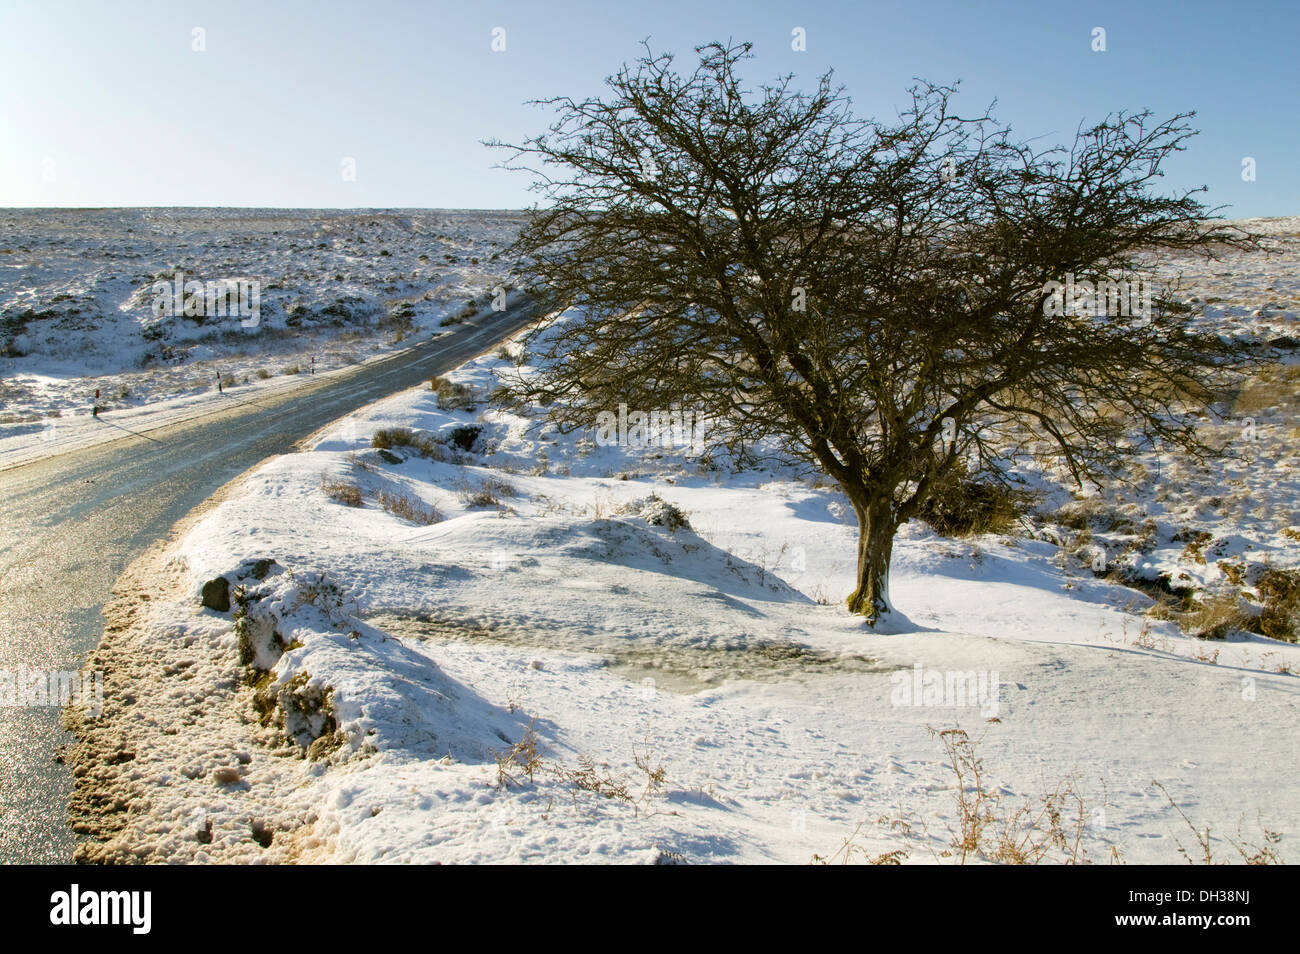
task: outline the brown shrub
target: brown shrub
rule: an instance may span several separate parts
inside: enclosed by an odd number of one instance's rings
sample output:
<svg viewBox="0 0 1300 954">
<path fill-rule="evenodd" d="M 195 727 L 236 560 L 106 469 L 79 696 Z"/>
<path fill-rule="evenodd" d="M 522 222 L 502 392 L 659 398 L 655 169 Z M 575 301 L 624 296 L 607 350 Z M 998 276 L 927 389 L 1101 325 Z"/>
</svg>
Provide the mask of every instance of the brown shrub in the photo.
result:
<svg viewBox="0 0 1300 954">
<path fill-rule="evenodd" d="M 430 382 L 431 389 L 437 396 L 439 407 L 444 410 L 455 410 L 471 408 L 476 402 L 473 389 L 465 384 L 450 382 L 442 378 L 434 377 Z"/>
<path fill-rule="evenodd" d="M 435 507 L 427 506 L 420 500 L 398 492 L 379 491 L 378 502 L 385 511 L 414 523 L 428 525 L 440 522 L 445 518 Z"/>
<path fill-rule="evenodd" d="M 322 476 L 322 489 L 329 498 L 337 502 L 354 507 L 360 507 L 363 503 L 362 493 L 359 486 L 345 481 L 336 481 Z"/>
<path fill-rule="evenodd" d="M 937 532 L 945 536 L 957 537 L 993 533 L 1010 533 L 1035 501 L 1032 494 L 973 477 L 963 468 L 958 468 L 938 484 L 918 515 Z"/>
</svg>

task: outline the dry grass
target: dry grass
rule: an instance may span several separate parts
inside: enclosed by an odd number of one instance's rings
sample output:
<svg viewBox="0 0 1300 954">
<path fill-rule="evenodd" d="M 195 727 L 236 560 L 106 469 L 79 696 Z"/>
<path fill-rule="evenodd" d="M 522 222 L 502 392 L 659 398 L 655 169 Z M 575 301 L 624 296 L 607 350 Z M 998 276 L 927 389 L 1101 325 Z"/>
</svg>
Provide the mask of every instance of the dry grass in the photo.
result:
<svg viewBox="0 0 1300 954">
<path fill-rule="evenodd" d="M 960 828 L 951 841 L 951 847 L 957 854 L 959 862 L 964 864 L 968 857 L 979 853 L 985 840 L 985 832 L 994 824 L 994 801 L 984 776 L 983 760 L 976 755 L 977 743 L 971 740 L 965 730 L 951 729 L 937 732 L 931 728 L 931 735 L 937 735 L 943 745 L 956 779 L 955 807 Z"/>
<path fill-rule="evenodd" d="M 992 533 L 1012 533 L 1036 501 L 1032 494 L 973 478 L 960 468 L 935 487 L 931 496 L 922 507 L 919 516 L 937 532 L 945 536 L 960 537 Z"/>
<path fill-rule="evenodd" d="M 1239 390 L 1232 408 L 1234 416 L 1249 416 L 1267 410 L 1300 408 L 1300 365 L 1271 364 L 1262 368 L 1248 379 Z"/>
<path fill-rule="evenodd" d="M 1085 801 L 1073 778 L 1063 779 L 1051 790 L 1036 799 L 1027 799 L 1020 806 L 1006 807 L 1004 798 L 992 788 L 977 749 L 979 740 L 971 740 L 963 729 L 930 730 L 940 739 L 957 782 L 954 807 L 959 825 L 950 842 L 951 854 L 961 863 L 978 856 L 1003 864 L 1035 865 L 1049 859 L 1071 864 L 1087 863 L 1082 841 L 1088 817 Z"/>
<path fill-rule="evenodd" d="M 379 491 L 378 502 L 385 511 L 398 517 L 417 524 L 428 525 L 440 522 L 445 518 L 435 507 L 428 506 L 416 498 L 397 492 Z"/>
<path fill-rule="evenodd" d="M 1300 616 L 1300 570 L 1293 569 L 1285 570 L 1269 567 L 1257 581 L 1255 587 L 1264 604 L 1259 616 L 1255 621 L 1254 631 L 1271 638 L 1289 642 L 1297 642 L 1300 637 L 1297 628 L 1297 620 Z"/>
<path fill-rule="evenodd" d="M 908 849 L 901 848 L 873 854 L 868 848 L 857 842 L 866 823 L 859 824 L 837 850 L 826 856 L 814 854 L 810 860 L 810 864 L 830 865 L 835 864 L 847 865 L 859 859 L 865 864 L 877 866 L 899 866 L 909 855 Z M 910 833 L 910 826 L 905 822 L 882 817 L 876 821 L 877 826 L 888 824 L 893 828 L 901 830 L 904 835 Z"/>
<path fill-rule="evenodd" d="M 439 407 L 444 410 L 452 410 L 471 409 L 477 402 L 473 389 L 465 384 L 450 382 L 442 378 L 435 377 L 430 380 L 430 388 L 437 396 Z"/>
<path fill-rule="evenodd" d="M 1219 640 L 1226 639 L 1232 632 L 1250 628 L 1252 620 L 1251 615 L 1242 610 L 1238 596 L 1234 593 L 1209 595 L 1193 606 L 1190 611 L 1182 615 L 1179 621 L 1184 630 L 1197 638 Z"/>
<path fill-rule="evenodd" d="M 1156 648 L 1156 639 L 1152 631 L 1151 623 L 1150 619 L 1144 619 L 1139 632 L 1135 638 L 1133 645 L 1144 650 L 1152 650 Z M 1127 622 L 1125 622 L 1125 630 L 1126 632 Z"/>
<path fill-rule="evenodd" d="M 380 450 L 407 449 L 422 456 L 440 463 L 462 463 L 465 458 L 446 445 L 445 438 L 436 438 L 404 428 L 385 428 L 376 431 L 372 437 L 371 446 Z M 467 447 L 459 435 L 466 431 L 473 431 L 476 439 L 478 431 L 473 428 L 456 428 L 451 433 L 450 439 L 465 450 L 472 446 L 472 438 Z"/>
<path fill-rule="evenodd" d="M 596 763 L 590 756 L 581 755 L 576 768 L 571 768 L 558 764 L 552 766 L 551 770 L 558 779 L 573 785 L 575 805 L 578 791 L 590 792 L 606 799 L 615 799 L 630 804 L 636 809 L 637 805 L 628 788 L 628 782 L 614 775 L 608 763 Z"/>
<path fill-rule="evenodd" d="M 586 792 L 604 799 L 623 802 L 631 806 L 637 815 L 646 801 L 662 793 L 666 785 L 666 770 L 662 760 L 648 743 L 633 748 L 634 765 L 644 774 L 645 783 L 639 796 L 634 796 L 631 789 L 632 781 L 616 774 L 608 763 L 598 762 L 586 755 L 580 755 L 575 768 L 557 761 L 547 762 L 542 758 L 534 722 L 530 721 L 519 741 L 506 750 L 494 754 L 498 766 L 497 784 L 499 788 L 523 787 L 525 775 L 529 784 L 533 784 L 538 776 L 544 773 L 560 783 L 571 786 L 575 807 L 581 793 Z"/>
<path fill-rule="evenodd" d="M 376 449 L 387 450 L 398 448 L 406 448 L 426 457 L 442 463 L 452 459 L 446 447 L 432 438 L 404 428 L 384 428 L 376 431 L 372 437 L 371 446 Z"/>
<path fill-rule="evenodd" d="M 1074 777 L 1065 778 L 1037 798 L 1027 798 L 1017 803 L 1000 793 L 989 777 L 978 751 L 978 740 L 972 740 L 964 730 L 955 728 L 941 731 L 933 729 L 929 732 L 940 740 L 955 779 L 952 827 L 947 848 L 938 852 L 929 848 L 937 861 L 954 860 L 961 865 L 975 860 L 1014 865 L 1035 865 L 1047 862 L 1070 864 L 1089 864 L 1083 841 L 1090 813 Z M 812 863 L 821 864 L 861 862 L 876 865 L 897 865 L 909 856 L 907 846 L 874 853 L 859 840 L 866 823 L 860 824 L 837 850 L 826 856 L 813 854 Z M 913 837 L 913 827 L 900 812 L 896 818 L 881 817 L 872 824 L 892 833 L 900 833 L 905 840 Z M 1119 861 L 1119 850 L 1111 848 L 1111 861 Z"/>
<path fill-rule="evenodd" d="M 634 765 L 646 775 L 646 783 L 640 801 L 661 793 L 666 783 L 666 771 L 663 763 L 657 752 L 647 743 L 643 743 L 639 752 L 634 745 Z"/>
<path fill-rule="evenodd" d="M 1185 633 L 1201 639 L 1220 640 L 1239 630 L 1251 632 L 1281 641 L 1296 642 L 1300 639 L 1300 570 L 1266 567 L 1256 578 L 1252 593 L 1245 595 L 1263 605 L 1257 614 L 1241 601 L 1242 592 L 1247 590 L 1247 567 L 1219 561 L 1220 568 L 1234 589 L 1200 596 L 1188 589 L 1170 593 L 1161 591 L 1158 585 L 1130 579 L 1119 580 L 1126 585 L 1143 589 L 1157 601 L 1147 612 L 1148 617 L 1175 621 Z"/>
<path fill-rule="evenodd" d="M 378 467 L 371 461 L 367 460 L 358 454 L 354 452 L 348 454 L 347 458 L 349 465 L 364 472 L 373 474 L 378 472 Z"/>
<path fill-rule="evenodd" d="M 1033 865 L 1054 861 L 1072 865 L 1090 863 L 1082 842 L 1090 812 L 1074 778 L 1065 778 L 1044 794 L 1013 806 L 992 784 L 978 751 L 978 740 L 972 740 L 963 729 L 929 730 L 940 740 L 956 782 L 953 806 L 955 821 L 948 848 L 936 856 L 961 863 L 978 859 L 1004 864 Z M 1279 865 L 1285 863 L 1277 849 L 1283 834 L 1268 828 L 1259 820 L 1260 835 L 1256 841 L 1243 839 L 1239 823 L 1237 837 L 1223 836 L 1221 840 L 1227 843 L 1246 865 Z M 1160 782 L 1152 781 L 1194 835 L 1195 847 L 1191 849 L 1174 839 L 1179 854 L 1190 864 L 1218 865 L 1227 863 L 1215 854 L 1217 840 L 1208 825 L 1197 827 Z M 827 856 L 813 855 L 813 863 L 846 863 L 858 858 L 870 864 L 897 864 L 907 857 L 906 847 L 874 854 L 857 841 L 865 823 L 859 825 L 838 850 Z M 901 819 L 879 818 L 876 823 L 911 838 L 911 826 Z M 1123 861 L 1118 850 L 1110 848 L 1111 863 Z"/>
<path fill-rule="evenodd" d="M 523 784 L 519 775 L 527 775 L 529 783 L 533 782 L 536 774 L 543 767 L 542 759 L 537 746 L 539 740 L 534 727 L 534 721 L 530 721 L 519 740 L 509 749 L 495 755 L 498 767 L 497 785 L 500 789 L 512 785 L 519 786 Z"/>
<path fill-rule="evenodd" d="M 503 498 L 518 497 L 518 490 L 510 483 L 498 477 L 490 476 L 483 479 L 478 486 L 473 486 L 466 481 L 461 483 L 457 490 L 458 498 L 465 507 L 472 508 L 501 506 Z"/>
<path fill-rule="evenodd" d="M 1159 789 L 1193 834 L 1197 845 L 1195 855 L 1177 840 L 1178 852 L 1190 864 L 1220 865 L 1228 863 L 1216 858 L 1213 847 L 1213 837 L 1210 827 L 1197 828 L 1160 782 L 1153 780 L 1152 785 Z M 1238 853 L 1245 865 L 1280 865 L 1285 863 L 1275 848 L 1282 838 L 1281 833 L 1269 830 L 1260 820 L 1262 844 L 1254 844 L 1231 838 L 1224 838 Z M 1238 839 L 1242 836 L 1238 825 Z"/>
<path fill-rule="evenodd" d="M 363 503 L 362 491 L 358 485 L 344 481 L 333 480 L 323 475 L 321 487 L 326 496 L 335 501 L 353 507 L 361 507 Z"/>
</svg>

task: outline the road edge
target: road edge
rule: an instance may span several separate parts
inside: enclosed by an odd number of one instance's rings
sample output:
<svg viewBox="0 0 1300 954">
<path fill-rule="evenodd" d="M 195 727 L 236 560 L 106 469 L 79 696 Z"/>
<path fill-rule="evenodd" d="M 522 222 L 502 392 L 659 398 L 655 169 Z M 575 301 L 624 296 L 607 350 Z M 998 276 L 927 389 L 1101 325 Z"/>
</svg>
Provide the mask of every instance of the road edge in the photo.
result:
<svg viewBox="0 0 1300 954">
<path fill-rule="evenodd" d="M 290 796 L 307 764 L 299 752 L 258 722 L 237 652 L 229 651 L 233 621 L 214 612 L 197 613 L 192 581 L 175 551 L 183 538 L 218 506 L 234 498 L 252 474 L 283 453 L 262 458 L 216 490 L 125 567 L 103 607 L 104 630 L 82 669 L 104 672 L 104 705 L 98 718 L 71 706 L 63 711 L 63 726 L 71 735 L 63 756 L 73 778 L 67 821 L 76 841 L 73 860 L 77 864 L 131 864 L 181 860 L 191 863 L 293 863 L 307 859 L 325 861 L 333 854 L 328 834 L 316 831 L 314 811 L 294 806 Z M 148 787 L 137 779 L 132 765 L 146 752 L 155 753 L 160 737 L 193 740 L 193 744 L 229 750 L 241 777 L 236 784 L 214 783 L 206 800 L 217 805 L 216 817 L 246 820 L 243 839 L 215 838 L 202 818 L 159 818 L 153 813 Z M 195 618 L 210 622 L 210 632 L 177 640 L 165 614 L 188 607 Z M 528 331 L 528 323 L 490 341 L 455 367 L 460 367 Z M 203 701 L 184 705 L 185 696 L 174 691 L 176 680 L 202 679 Z M 297 441 L 288 453 L 297 453 L 357 408 Z M 166 752 L 184 774 L 187 750 Z M 374 403 L 422 386 L 392 392 Z"/>
</svg>

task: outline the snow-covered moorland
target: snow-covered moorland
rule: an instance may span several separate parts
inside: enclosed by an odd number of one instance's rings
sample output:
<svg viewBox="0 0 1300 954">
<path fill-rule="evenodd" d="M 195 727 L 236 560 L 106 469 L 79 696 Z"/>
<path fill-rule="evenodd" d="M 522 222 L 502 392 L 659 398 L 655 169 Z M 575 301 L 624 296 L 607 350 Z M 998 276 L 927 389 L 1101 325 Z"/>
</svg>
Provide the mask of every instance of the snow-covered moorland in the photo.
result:
<svg viewBox="0 0 1300 954">
<path fill-rule="evenodd" d="M 102 406 L 119 409 L 215 389 L 218 373 L 228 387 L 307 371 L 313 359 L 319 371 L 345 366 L 409 343 L 411 338 L 454 320 L 472 301 L 479 308 L 507 272 L 500 253 L 518 233 L 520 213 L 453 210 L 341 210 L 175 209 L 34 210 L 0 209 L 0 406 L 0 424 L 33 426 L 43 418 L 89 413 L 91 395 L 100 390 Z M 257 318 L 195 307 L 196 315 L 159 307 L 159 284 L 176 286 L 178 272 L 182 282 L 257 284 Z"/>
<path fill-rule="evenodd" d="M 1243 620 L 1259 610 L 1261 573 L 1297 568 L 1296 365 L 1284 362 L 1244 390 L 1229 424 L 1251 442 L 1243 459 L 1203 467 L 1149 453 L 1127 487 L 1077 495 L 1051 471 L 1023 475 L 1041 497 L 1037 512 L 996 534 L 948 539 L 920 522 L 905 527 L 894 549 L 893 598 L 910 623 L 874 634 L 841 605 L 852 585 L 856 530 L 843 497 L 824 480 L 791 467 L 744 471 L 680 448 L 604 446 L 591 433 L 555 434 L 538 407 L 516 415 L 485 401 L 501 374 L 527 372 L 529 359 L 514 343 L 455 372 L 440 391 L 406 391 L 318 433 L 311 450 L 268 461 L 193 525 L 157 568 L 159 587 L 145 603 L 126 587 L 116 609 L 132 639 L 105 642 L 137 683 L 106 687 L 106 724 L 83 735 L 84 745 L 130 747 L 132 759 L 99 759 L 79 783 L 122 808 L 82 854 L 89 858 L 378 862 L 579 861 L 737 862 L 1026 860 L 1154 863 L 1204 855 L 1189 823 L 1207 828 L 1216 861 L 1272 852 L 1294 861 L 1300 802 L 1295 796 L 1300 646 L 1227 626 L 1219 640 L 1194 639 L 1195 618 L 1117 580 L 1141 577 L 1232 599 Z M 1276 256 L 1237 256 L 1186 277 L 1221 326 L 1294 341 L 1300 289 L 1300 219 L 1266 221 Z"/>
</svg>

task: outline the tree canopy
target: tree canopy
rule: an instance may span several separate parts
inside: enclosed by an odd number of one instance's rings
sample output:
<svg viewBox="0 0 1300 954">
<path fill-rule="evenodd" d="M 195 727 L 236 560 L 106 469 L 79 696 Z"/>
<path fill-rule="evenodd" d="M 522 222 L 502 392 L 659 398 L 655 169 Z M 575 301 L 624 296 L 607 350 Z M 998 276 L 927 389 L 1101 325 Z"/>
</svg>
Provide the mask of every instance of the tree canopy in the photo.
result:
<svg viewBox="0 0 1300 954">
<path fill-rule="evenodd" d="M 1201 438 L 1196 415 L 1227 396 L 1233 374 L 1257 356 L 1254 346 L 1200 329 L 1195 312 L 1156 287 L 1155 266 L 1168 253 L 1249 246 L 1253 238 L 1216 220 L 1194 191 L 1159 193 L 1162 163 L 1192 137 L 1188 113 L 1157 121 L 1150 112 L 1120 113 L 1078 131 L 1071 145 L 1041 147 L 1018 140 L 986 110 L 966 117 L 955 110 L 956 87 L 920 83 L 894 121 L 859 120 L 829 73 L 804 92 L 788 76 L 750 90 L 737 75 L 749 44 L 701 46 L 693 72 L 677 73 L 671 56 L 649 54 L 610 77 L 604 98 L 546 100 L 557 116 L 547 133 L 512 146 L 508 167 L 530 169 L 542 198 L 516 245 L 525 280 L 549 312 L 570 310 L 568 318 L 533 340 L 542 348 L 542 373 L 512 386 L 514 397 L 547 402 L 561 427 L 592 427 L 600 410 L 680 404 L 710 419 L 709 439 L 742 449 L 770 437 L 838 482 L 853 505 L 860 526 L 858 584 L 847 605 L 873 622 L 889 611 L 888 572 L 893 536 L 953 475 L 975 470 L 984 479 L 1002 482 L 1023 454 L 1053 453 L 1079 482 L 1113 475 L 1137 442 L 1155 439 L 1197 454 L 1214 452 Z"/>
</svg>

